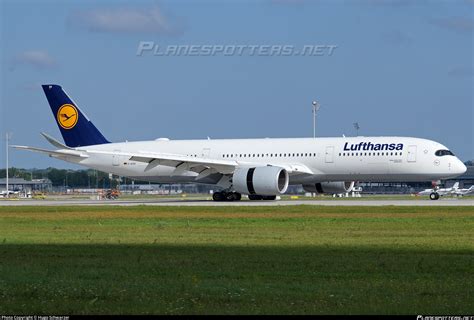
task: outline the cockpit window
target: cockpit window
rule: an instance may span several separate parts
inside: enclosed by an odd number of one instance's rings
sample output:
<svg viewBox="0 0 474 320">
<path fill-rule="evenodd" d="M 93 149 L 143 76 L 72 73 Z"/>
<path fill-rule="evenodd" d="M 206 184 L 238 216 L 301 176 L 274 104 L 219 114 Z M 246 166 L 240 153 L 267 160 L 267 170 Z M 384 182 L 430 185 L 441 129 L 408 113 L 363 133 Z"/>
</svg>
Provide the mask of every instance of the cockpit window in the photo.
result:
<svg viewBox="0 0 474 320">
<path fill-rule="evenodd" d="M 444 156 L 449 155 L 454 156 L 454 155 L 451 151 L 447 150 L 437 150 L 435 153 L 436 156 Z"/>
</svg>

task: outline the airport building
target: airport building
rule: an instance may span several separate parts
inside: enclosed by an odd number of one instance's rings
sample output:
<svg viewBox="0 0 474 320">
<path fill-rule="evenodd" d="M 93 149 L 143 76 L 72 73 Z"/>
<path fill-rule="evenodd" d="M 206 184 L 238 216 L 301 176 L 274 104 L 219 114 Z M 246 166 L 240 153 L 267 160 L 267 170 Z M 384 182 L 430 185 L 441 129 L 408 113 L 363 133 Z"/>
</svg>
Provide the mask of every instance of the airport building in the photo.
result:
<svg viewBox="0 0 474 320">
<path fill-rule="evenodd" d="M 22 178 L 9 178 L 9 190 L 13 191 L 28 192 L 35 191 L 48 192 L 52 190 L 52 184 L 51 180 L 47 179 L 34 179 L 30 181 L 26 180 Z M 6 190 L 6 178 L 0 178 L 0 190 Z"/>
<path fill-rule="evenodd" d="M 467 166 L 467 171 L 462 175 L 453 179 L 447 180 L 443 182 L 445 182 L 445 186 L 450 187 L 456 182 L 459 182 L 459 187 L 462 188 L 468 188 L 473 185 L 474 185 L 474 166 Z"/>
</svg>

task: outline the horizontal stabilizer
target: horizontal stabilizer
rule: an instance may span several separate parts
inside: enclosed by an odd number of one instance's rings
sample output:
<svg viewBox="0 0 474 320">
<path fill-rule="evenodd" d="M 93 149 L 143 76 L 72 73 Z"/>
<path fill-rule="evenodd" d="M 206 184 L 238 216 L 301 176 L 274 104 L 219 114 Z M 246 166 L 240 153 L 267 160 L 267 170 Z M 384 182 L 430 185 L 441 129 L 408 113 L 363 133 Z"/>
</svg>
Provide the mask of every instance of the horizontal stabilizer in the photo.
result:
<svg viewBox="0 0 474 320">
<path fill-rule="evenodd" d="M 41 132 L 41 135 L 51 144 L 56 147 L 60 149 L 73 149 L 69 147 L 60 142 L 51 136 L 43 132 Z"/>
<path fill-rule="evenodd" d="M 47 154 L 53 157 L 70 157 L 87 158 L 89 157 L 85 152 L 76 150 L 69 149 L 57 150 L 49 150 L 40 148 L 24 146 L 12 145 L 12 148 L 25 150 Z"/>
</svg>

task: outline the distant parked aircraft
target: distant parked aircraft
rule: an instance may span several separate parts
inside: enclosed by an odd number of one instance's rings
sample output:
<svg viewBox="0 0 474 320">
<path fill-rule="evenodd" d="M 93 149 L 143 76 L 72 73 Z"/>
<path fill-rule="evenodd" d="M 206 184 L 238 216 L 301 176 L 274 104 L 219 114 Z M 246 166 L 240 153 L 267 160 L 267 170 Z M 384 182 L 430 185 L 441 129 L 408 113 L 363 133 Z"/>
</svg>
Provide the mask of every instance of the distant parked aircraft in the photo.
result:
<svg viewBox="0 0 474 320">
<path fill-rule="evenodd" d="M 474 185 L 469 188 L 458 189 L 456 192 L 456 194 L 462 196 L 467 195 L 474 194 Z"/>
<path fill-rule="evenodd" d="M 8 193 L 8 195 L 15 195 L 20 194 L 18 193 L 20 192 L 16 191 L 9 190 Z M 1 192 L 0 190 L 0 196 L 5 197 L 7 196 L 7 192 L 6 190 L 2 190 Z"/>
</svg>

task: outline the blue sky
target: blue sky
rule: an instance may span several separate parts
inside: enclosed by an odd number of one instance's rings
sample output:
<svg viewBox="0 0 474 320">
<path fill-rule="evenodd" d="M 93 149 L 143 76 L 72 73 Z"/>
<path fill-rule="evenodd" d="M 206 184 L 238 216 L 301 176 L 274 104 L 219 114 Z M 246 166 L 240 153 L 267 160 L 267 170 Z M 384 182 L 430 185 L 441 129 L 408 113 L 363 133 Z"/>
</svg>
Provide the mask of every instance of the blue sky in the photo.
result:
<svg viewBox="0 0 474 320">
<path fill-rule="evenodd" d="M 41 83 L 58 83 L 65 89 L 110 141 L 143 140 L 164 137 L 175 139 L 275 137 L 303 137 L 312 135 L 311 101 L 317 99 L 323 105 L 318 115 L 317 132 L 319 136 L 354 135 L 353 122 L 360 122 L 360 135 L 396 135 L 429 138 L 445 144 L 463 160 L 474 159 L 474 54 L 474 1 L 418 1 L 396 0 L 312 1 L 298 0 L 234 1 L 4 1 L 0 2 L 1 40 L 0 132 L 13 131 L 12 144 L 49 147 L 38 133 L 42 131 L 61 137 L 40 87 Z M 223 56 L 171 56 L 135 55 L 140 41 L 151 41 L 163 47 L 170 45 L 290 45 L 300 49 L 305 45 L 337 45 L 332 55 L 312 56 Z M 73 167 L 60 161 L 39 155 L 13 150 L 10 163 L 17 167 Z M 5 167 L 4 147 L 2 143 L 0 166 Z"/>
</svg>

